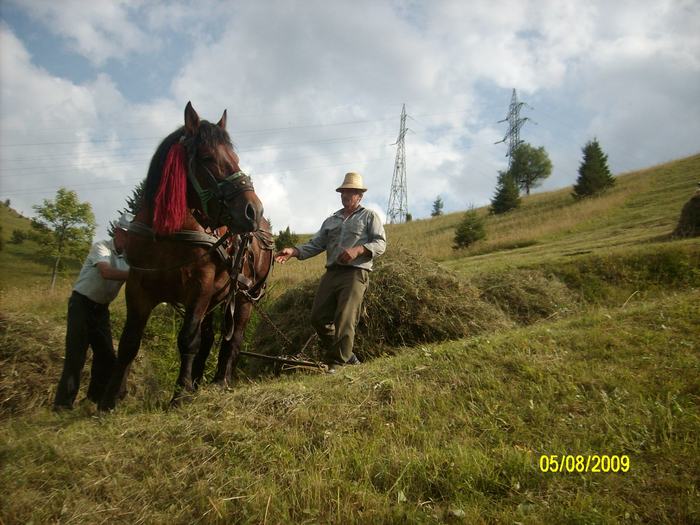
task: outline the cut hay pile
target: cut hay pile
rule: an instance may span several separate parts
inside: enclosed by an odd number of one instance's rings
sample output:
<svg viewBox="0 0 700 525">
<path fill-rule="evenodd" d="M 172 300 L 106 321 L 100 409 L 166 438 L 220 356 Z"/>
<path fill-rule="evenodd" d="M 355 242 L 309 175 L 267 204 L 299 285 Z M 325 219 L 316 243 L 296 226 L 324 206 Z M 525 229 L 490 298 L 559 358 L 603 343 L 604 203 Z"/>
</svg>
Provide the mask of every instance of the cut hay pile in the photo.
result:
<svg viewBox="0 0 700 525">
<path fill-rule="evenodd" d="M 501 310 L 481 298 L 480 291 L 431 261 L 419 258 L 403 250 L 394 250 L 378 260 L 371 275 L 355 340 L 355 352 L 362 360 L 396 352 L 400 347 L 456 339 L 488 331 L 494 331 L 512 325 Z M 318 280 L 306 281 L 284 293 L 267 311 L 273 321 L 293 343 L 293 348 L 284 348 L 278 336 L 264 320 L 259 323 L 253 339 L 255 351 L 268 354 L 297 353 L 314 332 L 309 319 Z M 315 345 L 306 355 L 317 358 Z"/>
<path fill-rule="evenodd" d="M 686 202 L 682 209 L 680 218 L 676 228 L 673 233 L 674 236 L 679 237 L 691 237 L 700 236 L 700 189 L 698 189 L 690 200 Z"/>
<path fill-rule="evenodd" d="M 21 412 L 43 406 L 47 406 L 51 403 L 54 390 L 62 365 L 65 332 L 61 331 L 39 316 L 28 314 L 0 313 L 0 398 L 0 420 L 4 419 Z"/>
</svg>

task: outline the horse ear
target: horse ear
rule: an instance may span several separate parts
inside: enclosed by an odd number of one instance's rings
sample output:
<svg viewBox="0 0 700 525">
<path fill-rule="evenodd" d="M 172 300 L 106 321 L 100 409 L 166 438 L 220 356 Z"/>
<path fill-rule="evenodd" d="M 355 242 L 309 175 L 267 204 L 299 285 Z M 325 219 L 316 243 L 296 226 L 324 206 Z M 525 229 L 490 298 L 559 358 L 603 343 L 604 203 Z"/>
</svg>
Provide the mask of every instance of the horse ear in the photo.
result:
<svg viewBox="0 0 700 525">
<path fill-rule="evenodd" d="M 224 110 L 223 114 L 220 120 L 217 124 L 217 126 L 221 128 L 222 130 L 226 130 L 227 112 L 228 111 Z"/>
<path fill-rule="evenodd" d="M 188 135 L 194 135 L 199 127 L 200 121 L 199 117 L 197 113 L 194 109 L 191 103 L 192 102 L 188 102 L 185 109 L 185 128 Z"/>
</svg>

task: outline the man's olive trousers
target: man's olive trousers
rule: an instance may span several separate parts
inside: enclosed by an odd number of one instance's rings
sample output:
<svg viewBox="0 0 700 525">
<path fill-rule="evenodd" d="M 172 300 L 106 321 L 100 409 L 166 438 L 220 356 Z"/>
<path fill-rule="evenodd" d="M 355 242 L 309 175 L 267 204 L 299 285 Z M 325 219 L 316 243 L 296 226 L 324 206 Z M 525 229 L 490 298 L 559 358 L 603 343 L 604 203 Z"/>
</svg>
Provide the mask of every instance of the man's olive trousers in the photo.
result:
<svg viewBox="0 0 700 525">
<path fill-rule="evenodd" d="M 311 314 L 311 322 L 319 337 L 324 353 L 324 360 L 329 363 L 345 363 L 352 357 L 355 331 L 359 319 L 363 298 L 369 282 L 369 270 L 347 266 L 329 267 L 322 277 L 314 301 Z"/>
</svg>

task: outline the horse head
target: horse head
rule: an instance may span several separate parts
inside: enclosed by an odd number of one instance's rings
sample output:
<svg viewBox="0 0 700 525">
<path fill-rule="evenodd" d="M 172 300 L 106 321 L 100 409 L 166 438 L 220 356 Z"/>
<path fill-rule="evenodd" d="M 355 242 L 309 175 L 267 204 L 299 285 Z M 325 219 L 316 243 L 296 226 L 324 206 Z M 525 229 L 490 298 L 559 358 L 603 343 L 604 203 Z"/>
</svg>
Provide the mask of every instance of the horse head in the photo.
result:
<svg viewBox="0 0 700 525">
<path fill-rule="evenodd" d="M 263 216 L 263 206 L 256 194 L 250 177 L 240 170 L 238 156 L 235 152 L 226 129 L 226 110 L 216 125 L 200 118 L 189 101 L 184 112 L 185 124 L 161 144 L 162 153 L 153 158 L 161 158 L 157 170 L 158 188 L 152 188 L 153 202 L 153 227 L 159 233 L 170 233 L 181 228 L 189 209 L 196 209 L 196 219 L 205 226 L 215 228 L 226 225 L 233 233 L 256 231 Z M 149 192 L 149 185 L 147 180 L 147 195 Z"/>
</svg>

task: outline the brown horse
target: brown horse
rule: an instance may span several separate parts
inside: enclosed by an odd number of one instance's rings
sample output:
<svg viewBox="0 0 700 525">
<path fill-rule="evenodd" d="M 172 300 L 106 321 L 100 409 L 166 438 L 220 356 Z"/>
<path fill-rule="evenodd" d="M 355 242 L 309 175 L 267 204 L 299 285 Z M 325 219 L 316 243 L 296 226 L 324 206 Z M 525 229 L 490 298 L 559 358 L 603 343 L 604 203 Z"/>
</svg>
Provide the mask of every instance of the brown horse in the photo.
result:
<svg viewBox="0 0 700 525">
<path fill-rule="evenodd" d="M 211 307 L 227 299 L 231 306 L 243 301 L 233 300 L 233 293 L 238 288 L 237 270 L 233 278 L 229 253 L 243 243 L 229 241 L 232 235 L 258 231 L 261 226 L 270 229 L 263 217 L 263 207 L 255 193 L 250 178 L 240 171 L 239 162 L 226 129 L 226 111 L 216 125 L 200 119 L 190 103 L 185 108 L 185 125 L 164 139 L 157 149 L 150 163 L 141 207 L 130 227 L 126 253 L 131 268 L 126 286 L 127 319 L 121 336 L 115 368 L 98 406 L 102 410 L 111 410 L 124 387 L 129 367 L 138 351 L 145 326 L 153 308 L 162 301 L 184 306 L 184 321 L 177 338 L 181 364 L 172 403 L 194 389 L 193 378 L 200 381 L 204 368 L 204 362 L 213 342 Z M 242 339 L 242 330 L 236 330 L 233 337 L 224 338 L 220 355 L 228 362 L 219 364 L 218 381 L 230 381 L 231 369 L 237 358 L 236 336 Z M 231 325 L 236 319 L 241 321 L 246 307 L 242 305 L 235 313 L 229 311 L 227 332 L 232 332 Z M 218 240 L 207 232 L 225 225 L 229 232 Z M 251 247 L 261 246 L 261 234 L 252 235 Z M 228 252 L 224 246 L 224 240 L 231 242 Z M 239 249 L 241 262 L 245 253 Z"/>
</svg>

